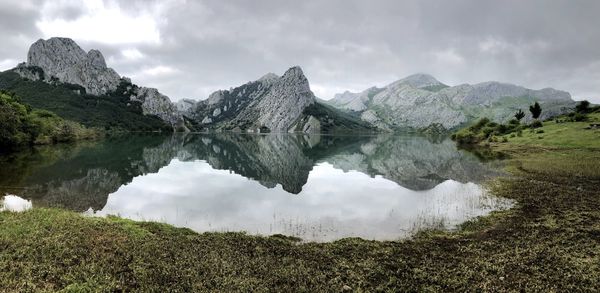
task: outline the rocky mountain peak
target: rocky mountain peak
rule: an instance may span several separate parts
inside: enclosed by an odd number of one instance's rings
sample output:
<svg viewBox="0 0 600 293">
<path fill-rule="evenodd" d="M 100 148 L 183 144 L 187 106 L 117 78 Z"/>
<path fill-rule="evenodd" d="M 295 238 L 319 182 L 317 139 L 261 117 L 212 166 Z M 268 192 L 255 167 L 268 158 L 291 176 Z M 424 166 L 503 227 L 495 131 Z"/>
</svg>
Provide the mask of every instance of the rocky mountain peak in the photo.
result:
<svg viewBox="0 0 600 293">
<path fill-rule="evenodd" d="M 303 71 L 300 66 L 295 66 L 290 68 L 283 74 L 282 78 L 285 79 L 292 79 L 307 80 L 305 76 L 304 75 Z"/>
<path fill-rule="evenodd" d="M 211 94 L 208 99 L 198 102 L 187 115 L 196 120 L 205 127 L 229 129 L 236 131 L 259 131 L 284 132 L 293 131 L 294 126 L 302 116 L 305 109 L 317 101 L 310 89 L 309 83 L 301 68 L 297 66 L 289 69 L 280 77 L 271 73 L 267 74 L 255 82 L 251 82 L 229 90 L 218 91 Z"/>
<path fill-rule="evenodd" d="M 432 86 L 434 86 L 445 85 L 432 76 L 428 74 L 418 73 L 419 74 L 414 74 L 404 78 L 392 84 L 408 84 L 414 87 L 418 88 L 422 88 Z"/>
<path fill-rule="evenodd" d="M 263 82 L 270 82 L 275 81 L 280 78 L 279 76 L 273 73 L 267 73 L 258 80 L 258 81 Z"/>
<path fill-rule="evenodd" d="M 87 55 L 89 64 L 97 68 L 107 68 L 106 62 L 104 58 L 104 57 L 100 51 L 93 49 L 89 51 Z"/>
<path fill-rule="evenodd" d="M 93 49 L 86 53 L 73 39 L 56 37 L 45 40 L 41 39 L 32 44 L 29 50 L 27 63 L 21 64 L 13 70 L 22 77 L 32 80 L 39 80 L 47 82 L 59 82 L 79 85 L 85 88 L 87 94 L 96 95 L 110 95 L 116 92 L 123 83 L 127 89 L 119 94 L 124 95 L 130 95 L 130 100 L 140 102 L 144 114 L 157 116 L 166 122 L 179 129 L 185 128 L 182 116 L 177 109 L 176 105 L 171 102 L 169 98 L 153 88 L 138 87 L 132 84 L 130 79 L 121 76 L 111 68 L 107 67 L 106 60 L 100 51 Z M 181 106 L 187 108 L 187 104 Z"/>
<path fill-rule="evenodd" d="M 104 57 L 98 50 L 92 50 L 87 53 L 75 42 L 68 38 L 51 38 L 47 40 L 41 39 L 32 44 L 28 53 L 28 57 L 27 66 L 33 66 L 41 68 L 44 72 L 47 80 L 55 78 L 62 82 L 80 85 L 85 88 L 87 93 L 94 95 L 101 95 L 116 90 L 122 78 L 111 68 L 107 67 Z"/>
<path fill-rule="evenodd" d="M 85 59 L 86 55 L 87 55 L 85 51 L 75 43 L 72 39 L 55 37 L 47 40 L 40 39 L 31 45 L 28 54 L 28 63 L 32 65 L 39 62 L 43 61 L 44 58 L 51 59 L 47 61 L 71 63 L 74 64 L 81 60 Z"/>
</svg>

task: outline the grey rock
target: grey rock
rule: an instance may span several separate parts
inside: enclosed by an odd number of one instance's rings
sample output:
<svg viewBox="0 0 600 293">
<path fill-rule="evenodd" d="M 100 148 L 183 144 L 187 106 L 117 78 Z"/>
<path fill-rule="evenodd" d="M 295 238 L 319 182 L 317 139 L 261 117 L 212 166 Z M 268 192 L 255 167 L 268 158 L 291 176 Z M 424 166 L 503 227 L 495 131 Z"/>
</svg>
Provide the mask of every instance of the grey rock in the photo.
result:
<svg viewBox="0 0 600 293">
<path fill-rule="evenodd" d="M 187 113 L 194 107 L 197 102 L 195 100 L 187 99 L 183 99 L 175 103 L 175 106 L 178 112 L 183 113 Z"/>
<path fill-rule="evenodd" d="M 231 130 L 238 129 L 250 132 L 261 132 L 266 130 L 273 132 L 289 132 L 303 116 L 303 111 L 315 102 L 315 98 L 310 89 L 308 81 L 299 67 L 292 67 L 281 78 L 274 74 L 267 74 L 258 80 L 230 90 L 220 90 L 210 95 L 208 99 L 197 103 L 186 116 L 200 122 L 210 128 Z"/>
<path fill-rule="evenodd" d="M 134 95 L 129 98 L 133 101 L 137 101 L 141 102 L 144 115 L 155 115 L 162 119 L 175 127 L 182 127 L 185 131 L 186 127 L 184 125 L 182 115 L 177 111 L 177 107 L 172 103 L 168 97 L 160 93 L 157 89 L 142 87 L 143 88 L 138 88 Z"/>
<path fill-rule="evenodd" d="M 201 122 L 203 124 L 208 124 L 212 123 L 212 119 L 210 117 L 206 116 Z"/>
<path fill-rule="evenodd" d="M 31 45 L 28 54 L 28 61 L 17 66 L 13 71 L 17 73 L 22 77 L 32 80 L 41 80 L 47 82 L 60 82 L 83 86 L 87 94 L 96 95 L 111 94 L 123 83 L 129 84 L 125 93 L 132 94 L 130 100 L 140 102 L 144 115 L 156 115 L 175 128 L 186 130 L 182 114 L 178 110 L 176 105 L 172 103 L 168 97 L 162 94 L 155 89 L 143 87 L 139 88 L 131 83 L 130 78 L 122 77 L 115 71 L 107 66 L 105 59 L 101 52 L 97 50 L 91 50 L 87 53 L 71 39 L 65 38 L 51 38 L 47 40 L 39 40 Z M 186 107 L 193 108 L 193 102 Z"/>
<path fill-rule="evenodd" d="M 358 112 L 362 120 L 370 123 L 381 129 L 400 129 L 404 128 L 423 129 L 432 127 L 450 129 L 456 128 L 480 117 L 487 117 L 498 122 L 505 122 L 511 119 L 513 114 L 520 108 L 527 113 L 528 106 L 537 100 L 544 110 L 540 118 L 544 119 L 570 111 L 575 104 L 569 93 L 549 88 L 538 90 L 533 90 L 510 84 L 495 82 L 486 82 L 472 85 L 466 84 L 449 87 L 438 81 L 430 75 L 422 74 L 416 74 L 392 83 L 382 89 L 371 88 L 359 93 L 346 92 L 336 95 L 328 104 L 345 111 L 352 112 Z M 526 116 L 525 121 L 531 120 L 531 116 Z"/>
<path fill-rule="evenodd" d="M 62 82 L 80 85 L 85 88 L 86 92 L 93 95 L 99 95 L 114 91 L 116 90 L 121 81 L 121 77 L 112 68 L 108 68 L 102 54 L 96 50 L 91 50 L 87 53 L 72 40 L 67 38 L 51 38 L 47 40 L 39 40 L 31 45 L 28 54 L 27 66 L 34 66 L 43 69 L 46 81 L 55 78 Z"/>
<path fill-rule="evenodd" d="M 321 131 L 321 125 L 319 120 L 313 116 L 309 116 L 308 119 L 308 120 L 304 125 L 302 129 L 302 132 L 307 133 L 320 133 Z"/>
<path fill-rule="evenodd" d="M 23 78 L 28 80 L 37 81 L 41 81 L 45 80 L 45 76 L 44 72 L 41 68 L 33 66 L 28 66 L 27 63 L 23 62 L 24 63 L 19 63 L 12 71 L 18 74 Z"/>
</svg>

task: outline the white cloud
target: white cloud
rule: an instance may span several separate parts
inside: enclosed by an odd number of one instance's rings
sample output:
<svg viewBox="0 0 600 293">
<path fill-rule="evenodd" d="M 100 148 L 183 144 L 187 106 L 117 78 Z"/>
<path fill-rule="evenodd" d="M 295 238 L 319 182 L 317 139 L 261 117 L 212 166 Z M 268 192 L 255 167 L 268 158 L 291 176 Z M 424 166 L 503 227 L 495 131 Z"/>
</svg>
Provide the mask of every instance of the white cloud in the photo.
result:
<svg viewBox="0 0 600 293">
<path fill-rule="evenodd" d="M 160 34 L 156 17 L 148 12 L 142 12 L 138 15 L 130 15 L 126 13 L 117 5 L 107 4 L 100 0 L 87 0 L 80 3 L 82 14 L 73 19 L 66 19 L 55 17 L 54 9 L 58 6 L 54 1 L 45 3 L 41 10 L 42 18 L 36 22 L 36 26 L 43 34 L 47 38 L 57 36 L 63 36 L 85 41 L 91 41 L 115 45 L 116 44 L 123 44 L 146 43 L 156 44 L 160 43 Z M 74 2 L 68 1 L 61 1 L 71 4 Z"/>
<path fill-rule="evenodd" d="M 0 61 L 0 71 L 2 71 L 14 68 L 18 63 L 18 61 L 13 59 L 6 59 Z"/>
<path fill-rule="evenodd" d="M 495 53 L 503 51 L 508 49 L 509 45 L 506 43 L 497 39 L 493 38 L 488 38 L 483 41 L 481 41 L 478 45 L 480 51 L 486 53 Z"/>
<path fill-rule="evenodd" d="M 137 60 L 141 59 L 145 57 L 145 55 L 138 50 L 134 48 L 132 49 L 126 49 L 121 51 L 122 56 L 126 59 L 129 60 Z"/>
<path fill-rule="evenodd" d="M 142 70 L 142 74 L 144 75 L 156 77 L 154 76 L 164 76 L 171 75 L 177 72 L 178 72 L 178 70 L 168 66 L 160 65 L 158 66 L 149 68 Z"/>
</svg>

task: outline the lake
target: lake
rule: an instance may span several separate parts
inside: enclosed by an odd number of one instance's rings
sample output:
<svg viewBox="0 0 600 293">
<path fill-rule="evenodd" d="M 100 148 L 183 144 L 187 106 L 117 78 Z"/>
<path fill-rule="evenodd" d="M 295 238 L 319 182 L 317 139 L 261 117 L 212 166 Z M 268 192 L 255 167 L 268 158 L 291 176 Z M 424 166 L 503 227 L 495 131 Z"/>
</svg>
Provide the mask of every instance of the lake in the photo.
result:
<svg viewBox="0 0 600 293">
<path fill-rule="evenodd" d="M 407 237 L 422 229 L 453 229 L 463 222 L 510 206 L 510 201 L 489 195 L 481 183 L 500 174 L 498 161 L 484 162 L 471 153 L 458 149 L 450 139 L 412 135 L 336 136 L 278 134 L 259 135 L 220 133 L 222 134 L 126 135 L 110 137 L 98 142 L 41 147 L 0 157 L 0 194 L 11 194 L 30 200 L 34 207 L 58 207 L 96 216 L 114 215 L 135 220 L 163 222 L 201 232 L 216 231 L 244 231 L 250 234 L 267 235 L 278 234 L 299 237 L 307 241 L 330 241 L 347 237 L 383 240 L 394 240 Z"/>
</svg>

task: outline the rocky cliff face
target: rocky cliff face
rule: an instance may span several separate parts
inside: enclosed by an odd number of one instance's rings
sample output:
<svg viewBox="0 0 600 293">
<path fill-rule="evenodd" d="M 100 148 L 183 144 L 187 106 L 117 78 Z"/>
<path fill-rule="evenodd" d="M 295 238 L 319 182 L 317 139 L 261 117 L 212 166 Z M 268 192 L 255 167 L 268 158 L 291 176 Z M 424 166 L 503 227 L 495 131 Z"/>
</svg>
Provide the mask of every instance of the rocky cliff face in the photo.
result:
<svg viewBox="0 0 600 293">
<path fill-rule="evenodd" d="M 72 40 L 67 38 L 52 38 L 47 40 L 39 40 L 31 45 L 28 54 L 27 66 L 33 66 L 41 68 L 45 74 L 45 78 L 49 80 L 56 78 L 62 82 L 81 85 L 85 88 L 87 93 L 94 95 L 98 95 L 107 93 L 116 90 L 120 82 L 121 78 L 112 68 L 108 68 L 102 54 L 96 50 L 91 50 L 87 53 Z"/>
<path fill-rule="evenodd" d="M 169 98 L 152 88 L 138 87 L 132 84 L 128 78 L 123 78 L 114 70 L 108 67 L 102 54 L 97 50 L 91 50 L 87 53 L 71 39 L 65 38 L 51 38 L 47 40 L 40 40 L 31 45 L 28 54 L 28 61 L 19 65 L 13 71 L 17 73 L 22 77 L 31 80 L 40 80 L 48 82 L 58 82 L 74 84 L 82 86 L 89 95 L 111 95 L 125 86 L 125 93 L 118 93 L 129 95 L 132 101 L 141 103 L 144 115 L 155 115 L 176 128 L 184 128 L 182 116 Z"/>
<path fill-rule="evenodd" d="M 412 128 L 421 129 L 433 126 L 440 126 L 446 129 L 455 128 L 474 119 L 485 116 L 502 123 L 510 119 L 516 110 L 522 109 L 526 112 L 529 105 L 536 101 L 540 102 L 544 109 L 542 119 L 563 113 L 571 109 L 575 105 L 568 92 L 551 89 L 533 90 L 510 84 L 495 82 L 488 82 L 472 85 L 466 84 L 450 87 L 445 85 L 428 75 L 422 74 L 417 74 L 395 82 L 383 88 L 371 88 L 359 93 L 346 92 L 342 94 L 337 94 L 329 103 L 335 107 L 358 115 L 363 120 L 373 124 L 382 129 Z"/>
<path fill-rule="evenodd" d="M 176 127 L 181 127 L 183 131 L 188 131 L 184 124 L 183 119 L 176 106 L 172 103 L 168 97 L 160 93 L 157 89 L 143 87 L 135 90 L 133 95 L 129 96 L 132 101 L 138 101 L 142 103 L 142 110 L 145 115 L 155 115 L 167 122 Z"/>
<path fill-rule="evenodd" d="M 197 123 L 202 130 L 227 130 L 237 132 L 302 132 L 306 133 L 337 132 L 357 132 L 374 131 L 372 126 L 353 117 L 345 116 L 342 112 L 318 102 L 311 90 L 309 84 L 300 67 L 292 67 L 280 77 L 272 73 L 267 74 L 257 80 L 229 90 L 223 90 L 217 91 L 210 95 L 208 99 L 194 103 L 183 102 L 180 109 L 185 109 L 183 115 Z"/>
<path fill-rule="evenodd" d="M 268 74 L 258 80 L 230 90 L 224 90 L 215 92 L 206 100 L 198 102 L 188 114 L 206 128 L 256 132 L 266 131 L 273 132 L 288 132 L 302 116 L 305 109 L 315 103 L 315 98 L 310 89 L 308 81 L 299 67 L 292 67 L 281 77 L 274 74 Z"/>
<path fill-rule="evenodd" d="M 191 109 L 193 109 L 195 106 L 197 102 L 197 101 L 189 99 L 183 99 L 175 103 L 175 108 L 176 106 L 177 111 L 185 115 L 186 114 L 190 113 Z"/>
</svg>

